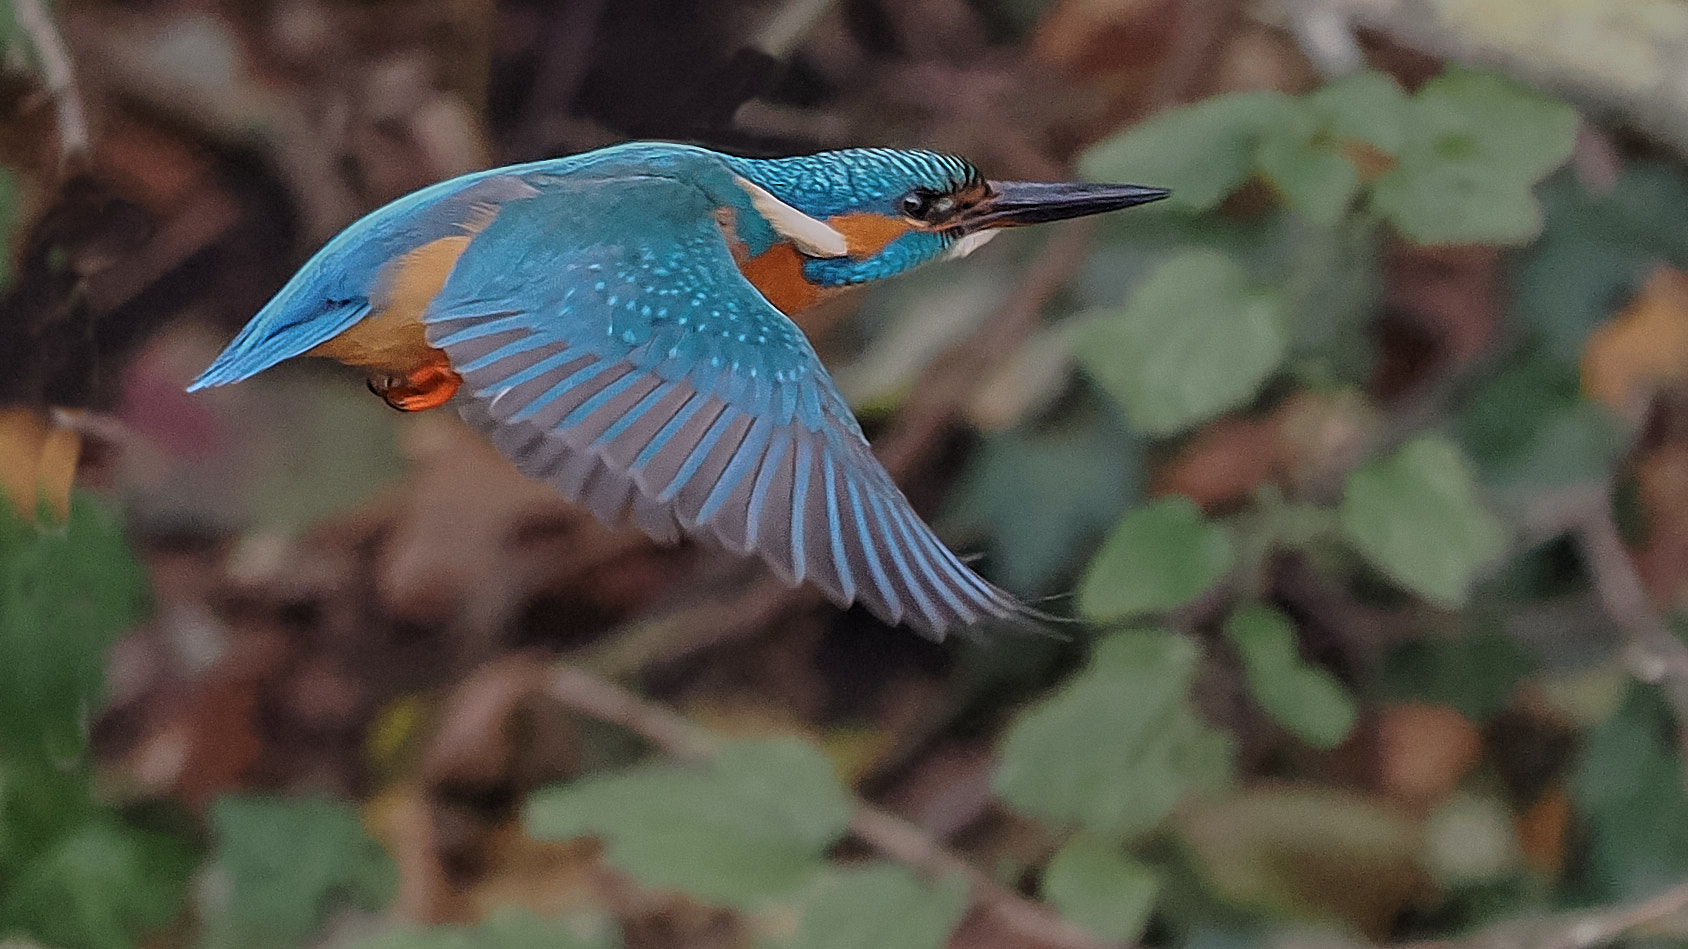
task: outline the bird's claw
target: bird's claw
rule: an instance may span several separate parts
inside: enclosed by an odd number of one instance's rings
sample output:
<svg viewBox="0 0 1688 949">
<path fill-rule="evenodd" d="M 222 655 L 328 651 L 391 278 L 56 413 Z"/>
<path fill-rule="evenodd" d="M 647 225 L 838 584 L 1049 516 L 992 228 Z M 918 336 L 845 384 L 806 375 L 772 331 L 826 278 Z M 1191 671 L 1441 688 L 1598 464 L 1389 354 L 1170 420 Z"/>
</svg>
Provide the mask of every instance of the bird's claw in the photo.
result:
<svg viewBox="0 0 1688 949">
<path fill-rule="evenodd" d="M 396 410 L 408 412 L 421 411 L 438 407 L 451 399 L 461 385 L 462 378 L 447 365 L 440 363 L 428 363 L 404 375 L 384 374 L 370 376 L 367 380 L 368 388 Z"/>
</svg>

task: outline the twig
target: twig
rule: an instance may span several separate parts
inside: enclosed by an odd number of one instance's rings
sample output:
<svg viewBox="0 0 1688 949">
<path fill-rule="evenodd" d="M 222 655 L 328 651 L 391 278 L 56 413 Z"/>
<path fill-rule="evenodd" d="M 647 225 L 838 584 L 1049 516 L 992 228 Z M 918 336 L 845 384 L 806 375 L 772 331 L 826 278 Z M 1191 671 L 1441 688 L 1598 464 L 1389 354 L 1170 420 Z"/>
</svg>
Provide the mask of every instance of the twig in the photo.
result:
<svg viewBox="0 0 1688 949">
<path fill-rule="evenodd" d="M 1115 949 L 1045 907 L 1008 889 L 939 843 L 917 825 L 858 799 L 850 828 L 853 835 L 887 857 L 930 875 L 955 875 L 968 883 L 975 906 L 997 918 L 1003 925 L 1038 944 L 1065 949 Z M 603 722 L 618 725 L 642 737 L 671 756 L 690 761 L 706 760 L 719 746 L 719 741 L 708 731 L 676 713 L 579 668 L 561 664 L 552 671 L 545 692 L 569 708 Z"/>
<path fill-rule="evenodd" d="M 1567 914 L 1521 924 L 1515 921 L 1501 923 L 1460 939 L 1416 942 L 1399 945 L 1393 949 L 1589 949 L 1606 944 L 1631 931 L 1660 922 L 1688 910 L 1688 882 L 1683 882 L 1651 898 L 1599 912 Z"/>
<path fill-rule="evenodd" d="M 1679 744 L 1688 752 L 1688 646 L 1671 631 L 1653 607 L 1610 511 L 1610 484 L 1597 484 L 1551 493 L 1535 501 L 1524 514 L 1520 540 L 1527 544 L 1568 532 L 1573 536 L 1604 611 L 1618 626 L 1624 638 L 1627 663 L 1637 679 L 1658 685 L 1671 706 L 1678 725 Z"/>
<path fill-rule="evenodd" d="M 642 698 L 624 688 L 574 666 L 558 664 L 552 671 L 547 692 L 566 706 L 600 721 L 617 725 L 640 736 L 673 757 L 689 761 L 705 760 L 715 751 L 718 743 L 708 731 L 672 711 Z"/>
<path fill-rule="evenodd" d="M 57 114 L 61 161 L 66 164 L 82 161 L 89 154 L 90 136 L 66 45 L 41 0 L 15 0 L 14 5 L 16 20 L 34 48 L 47 90 L 54 102 Z"/>
<path fill-rule="evenodd" d="M 1609 615 L 1618 624 L 1626 639 L 1626 661 L 1638 679 L 1658 685 L 1672 708 L 1676 720 L 1679 746 L 1688 752 L 1688 645 L 1672 633 L 1652 606 L 1603 496 L 1599 505 L 1590 509 L 1575 527 L 1575 538 L 1596 590 Z M 1683 767 L 1688 781 L 1688 753 L 1685 753 Z"/>
</svg>

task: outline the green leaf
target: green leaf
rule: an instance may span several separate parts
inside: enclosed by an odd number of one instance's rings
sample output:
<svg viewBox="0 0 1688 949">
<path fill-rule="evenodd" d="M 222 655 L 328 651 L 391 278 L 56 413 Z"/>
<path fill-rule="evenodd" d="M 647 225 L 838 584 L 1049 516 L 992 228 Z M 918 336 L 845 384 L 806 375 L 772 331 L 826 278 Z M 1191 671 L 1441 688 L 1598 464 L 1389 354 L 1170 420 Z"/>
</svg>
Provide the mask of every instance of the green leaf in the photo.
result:
<svg viewBox="0 0 1688 949">
<path fill-rule="evenodd" d="M 1456 433 L 1478 468 L 1484 482 L 1492 486 L 1552 489 L 1608 478 L 1626 441 L 1624 424 L 1601 407 L 1582 398 L 1578 367 L 1536 350 L 1503 369 L 1468 399 L 1455 421 Z"/>
<path fill-rule="evenodd" d="M 399 927 L 353 943 L 346 949 L 612 949 L 622 944 L 594 920 L 546 919 L 525 910 L 516 909 L 499 912 L 472 926 Z"/>
<path fill-rule="evenodd" d="M 147 588 L 144 575 L 128 547 L 116 519 L 85 498 L 76 497 L 67 523 L 62 528 L 42 529 L 21 519 L 0 500 L 0 754 L 45 761 L 78 757 L 84 748 L 87 713 L 101 704 L 106 652 L 127 627 L 139 619 Z"/>
<path fill-rule="evenodd" d="M 1457 447 L 1441 436 L 1427 435 L 1413 440 L 1391 455 L 1368 462 L 1349 476 L 1341 508 L 1342 526 L 1351 543 L 1376 566 L 1399 583 L 1435 604 L 1455 608 L 1464 602 L 1478 571 L 1495 559 L 1505 550 L 1506 538 L 1501 524 L 1480 502 L 1468 463 Z"/>
<path fill-rule="evenodd" d="M 176 838 L 130 827 L 102 815 L 57 840 L 47 851 L 12 877 L 4 878 L 5 887 L 0 896 L 0 933 L 23 932 L 44 943 L 64 949 L 129 949 L 177 916 L 193 860 L 190 851 Z"/>
<path fill-rule="evenodd" d="M 1365 144 L 1391 156 L 1398 154 L 1405 145 L 1412 107 L 1406 94 L 1392 77 L 1376 70 L 1366 69 L 1348 75 L 1324 86 L 1306 96 L 1304 101 L 1309 111 L 1319 119 L 1322 128 L 1338 146 L 1352 141 Z"/>
<path fill-rule="evenodd" d="M 102 810 L 90 796 L 91 769 L 87 767 L 66 767 L 61 763 L 24 757 L 0 755 L 0 892 L 4 891 L 4 883 L 56 844 L 58 840 L 97 818 Z"/>
<path fill-rule="evenodd" d="M 1688 873 L 1688 794 L 1683 790 L 1681 757 L 1672 738 L 1680 727 L 1655 687 L 1631 684 L 1628 697 L 1617 713 L 1588 736 L 1586 749 L 1569 786 L 1577 809 L 1590 826 L 1587 876 L 1594 891 L 1589 897 L 1603 901 L 1621 901 L 1654 893 Z"/>
<path fill-rule="evenodd" d="M 805 885 L 823 867 L 822 853 L 846 831 L 853 809 L 827 758 L 811 744 L 795 738 L 739 741 L 726 745 L 701 768 L 664 764 L 544 790 L 530 799 L 525 818 L 530 834 L 553 839 L 590 835 L 603 838 L 608 861 L 651 887 L 681 890 L 708 903 L 749 908 L 762 900 L 787 894 Z"/>
<path fill-rule="evenodd" d="M 1311 93 L 1303 101 L 1303 108 L 1271 126 L 1264 135 L 1257 158 L 1262 174 L 1290 207 L 1310 221 L 1331 226 L 1343 219 L 1361 188 L 1361 172 L 1353 157 L 1364 146 L 1390 157 L 1396 153 L 1405 139 L 1409 102 L 1393 78 L 1369 69 L 1340 80 Z"/>
<path fill-rule="evenodd" d="M 1293 120 L 1274 128 L 1262 141 L 1258 156 L 1260 170 L 1288 206 L 1312 221 L 1322 224 L 1334 224 L 1344 216 L 1360 189 L 1360 174 L 1355 164 L 1339 150 L 1335 142 L 1325 137 L 1317 117 L 1308 111 L 1294 114 Z"/>
<path fill-rule="evenodd" d="M 1142 936 L 1154 906 L 1160 882 L 1152 870 L 1127 855 L 1118 846 L 1081 833 L 1073 837 L 1058 851 L 1046 869 L 1043 878 L 1043 894 L 1059 911 L 1063 917 L 1087 929 L 1092 935 L 1105 942 L 1134 942 Z"/>
<path fill-rule="evenodd" d="M 1224 95 L 1163 113 L 1087 150 L 1078 161 L 1085 177 L 1172 189 L 1167 205 L 1198 211 L 1211 209 L 1239 187 L 1254 173 L 1257 143 L 1265 132 L 1294 115 L 1298 107 L 1294 100 L 1279 92 L 1263 91 Z"/>
<path fill-rule="evenodd" d="M 1092 410 L 1040 430 L 1018 429 L 987 437 L 962 477 L 946 519 L 962 530 L 987 533 L 997 579 L 1009 589 L 1028 596 L 1043 592 L 1077 566 L 1075 558 L 1088 550 L 1137 495 L 1141 478 L 1139 447 L 1129 433 L 1104 412 Z"/>
<path fill-rule="evenodd" d="M 1472 243 L 1517 244 L 1533 238 L 1541 229 L 1542 211 L 1530 187 L 1570 157 L 1578 117 L 1571 107 L 1501 77 L 1453 69 L 1424 86 L 1411 102 L 1411 133 L 1395 167 L 1376 183 L 1373 203 L 1408 239 L 1427 244 Z"/>
<path fill-rule="evenodd" d="M 270 947 L 289 949 L 303 943 L 330 914 L 346 903 L 372 911 L 390 900 L 396 887 L 396 871 L 384 850 L 365 834 L 355 810 L 346 803 L 320 796 L 285 799 L 229 794 L 214 801 L 210 816 L 216 844 L 211 855 L 215 876 L 223 885 L 207 889 L 211 902 L 203 908 L 202 946 L 208 949 Z"/>
<path fill-rule="evenodd" d="M 1225 632 L 1242 659 L 1248 685 L 1261 706 L 1286 729 L 1315 748 L 1335 748 L 1348 736 L 1357 720 L 1357 710 L 1347 690 L 1328 671 L 1302 661 L 1297 650 L 1295 630 L 1287 618 L 1268 606 L 1254 603 L 1239 606 L 1226 621 Z"/>
<path fill-rule="evenodd" d="M 929 887 L 905 868 L 883 862 L 859 867 L 830 870 L 821 877 L 813 895 L 806 902 L 796 931 L 787 944 L 794 949 L 943 949 L 970 903 L 968 888 L 963 880 L 948 877 Z"/>
<path fill-rule="evenodd" d="M 1096 621 L 1104 622 L 1180 607 L 1202 594 L 1230 570 L 1236 559 L 1234 544 L 1224 529 L 1206 521 L 1194 502 L 1179 495 L 1158 500 L 1126 515 L 1109 535 L 1083 577 L 1078 593 L 1079 612 Z"/>
<path fill-rule="evenodd" d="M 1282 298 L 1274 291 L 1251 288 L 1241 267 L 1221 253 L 1207 249 L 1187 249 L 1161 264 L 1138 286 L 1125 308 L 1098 313 L 1075 334 L 1076 354 L 1084 366 L 1121 405 L 1130 423 L 1146 433 L 1173 434 L 1249 401 L 1283 358 L 1288 338 Z"/>
<path fill-rule="evenodd" d="M 1023 712 L 1006 732 L 993 788 L 1014 809 L 1060 826 L 1079 826 L 1105 838 L 1120 839 L 1157 826 L 1188 791 L 1220 788 L 1230 777 L 1233 750 L 1228 737 L 1197 719 L 1187 697 L 1199 655 L 1193 641 L 1160 628 L 1116 633 L 1100 642 L 1085 669 L 1052 695 Z"/>
<path fill-rule="evenodd" d="M 1675 165 L 1658 162 L 1626 161 L 1610 191 L 1591 191 L 1572 173 L 1555 174 L 1540 190 L 1546 210 L 1546 227 L 1540 239 L 1526 250 L 1513 275 L 1512 309 L 1521 323 L 1534 329 L 1546 343 L 1548 351 L 1574 373 L 1591 329 L 1610 317 L 1616 304 L 1638 291 L 1661 257 L 1680 267 L 1688 266 L 1688 230 L 1679 225 L 1688 215 L 1688 186 Z"/>
</svg>

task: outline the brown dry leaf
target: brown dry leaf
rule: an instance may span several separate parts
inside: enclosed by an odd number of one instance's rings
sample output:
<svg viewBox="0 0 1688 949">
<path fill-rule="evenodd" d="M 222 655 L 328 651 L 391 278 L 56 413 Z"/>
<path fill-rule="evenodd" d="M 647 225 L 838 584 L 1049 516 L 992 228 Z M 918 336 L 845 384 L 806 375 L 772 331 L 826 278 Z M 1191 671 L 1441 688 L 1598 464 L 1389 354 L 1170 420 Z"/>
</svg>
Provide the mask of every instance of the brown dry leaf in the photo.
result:
<svg viewBox="0 0 1688 949">
<path fill-rule="evenodd" d="M 238 788 L 264 750 L 259 735 L 258 682 L 246 675 L 217 675 L 191 685 L 186 692 L 154 694 L 153 723 L 123 760 L 128 775 L 155 792 L 170 792 L 196 811 L 203 809 L 219 794 Z"/>
<path fill-rule="evenodd" d="M 69 517 L 70 494 L 81 449 L 80 435 L 73 429 L 58 423 L 49 411 L 20 407 L 0 408 L 0 493 L 16 512 L 33 519 L 43 501 L 61 524 Z"/>
<path fill-rule="evenodd" d="M 1061 0 L 1050 7 L 1033 38 L 1032 57 L 1084 75 L 1094 76 L 1122 70 L 1148 74 L 1169 45 L 1166 40 L 1177 18 L 1173 14 L 1180 5 L 1176 0 Z"/>
<path fill-rule="evenodd" d="M 1433 247 L 1397 244 L 1384 257 L 1387 292 L 1386 307 L 1392 317 L 1380 326 L 1379 359 L 1373 375 L 1372 390 L 1385 398 L 1409 392 L 1447 369 L 1467 366 L 1490 348 L 1500 334 L 1503 318 L 1502 258 L 1497 248 L 1482 246 L 1453 246 Z"/>
<path fill-rule="evenodd" d="M 1216 67 L 1213 88 L 1217 92 L 1269 89 L 1299 94 L 1317 87 L 1320 83 L 1320 76 L 1300 53 L 1292 39 L 1284 32 L 1257 22 L 1244 22 L 1234 31 L 1221 51 Z"/>
<path fill-rule="evenodd" d="M 1481 753 L 1482 739 L 1476 726 L 1452 707 L 1421 704 L 1406 704 L 1387 708 L 1382 711 L 1378 727 L 1379 781 L 1381 790 L 1392 799 L 1420 814 L 1427 812 L 1452 794 L 1464 776 L 1476 763 Z"/>
<path fill-rule="evenodd" d="M 366 803 L 362 809 L 365 825 L 391 856 L 398 872 L 398 887 L 390 910 L 402 919 L 434 923 L 446 922 L 456 916 L 454 894 L 437 845 L 433 806 L 422 788 L 411 785 L 399 785 L 384 790 Z"/>
<path fill-rule="evenodd" d="M 560 841 L 535 841 L 513 825 L 504 827 L 494 835 L 487 849 L 488 868 L 465 897 L 470 915 L 478 917 L 515 905 L 547 918 L 602 907 L 607 899 L 601 888 L 600 843 L 591 837 Z"/>
<path fill-rule="evenodd" d="M 1647 530 L 1644 540 L 1633 552 L 1636 569 L 1653 601 L 1661 605 L 1676 604 L 1688 583 L 1688 442 L 1672 437 L 1640 455 L 1634 467 L 1640 505 L 1647 515 Z"/>
<path fill-rule="evenodd" d="M 1572 815 L 1571 797 L 1563 787 L 1556 787 L 1543 794 L 1523 813 L 1514 818 L 1515 831 L 1526 860 L 1532 869 L 1546 876 L 1556 877 L 1563 868 L 1566 856 L 1567 833 Z"/>
<path fill-rule="evenodd" d="M 1625 309 L 1591 333 L 1585 347 L 1582 368 L 1583 387 L 1589 396 L 1631 419 L 1639 422 L 1658 389 L 1688 377 L 1688 274 L 1663 265 L 1653 272 L 1640 295 Z"/>
<path fill-rule="evenodd" d="M 1273 415 L 1278 419 L 1283 455 L 1290 479 L 1303 487 L 1337 483 L 1375 446 L 1375 439 L 1382 426 L 1380 414 L 1375 406 L 1354 390 L 1344 390 L 1329 394 L 1299 392 L 1289 398 Z"/>
<path fill-rule="evenodd" d="M 1217 804 L 1195 807 L 1180 815 L 1178 827 L 1204 877 L 1226 901 L 1308 919 L 1346 921 L 1373 938 L 1381 938 L 1401 911 L 1428 893 L 1431 881 L 1416 859 L 1420 849 L 1420 823 L 1383 798 L 1320 787 L 1282 787 L 1250 790 Z"/>
<path fill-rule="evenodd" d="M 1287 448 L 1281 436 L 1281 410 L 1270 417 L 1253 419 L 1227 417 L 1209 424 L 1182 445 L 1176 454 L 1158 469 L 1150 489 L 1152 495 L 1179 494 L 1190 498 L 1204 508 L 1210 509 L 1245 500 L 1261 485 L 1278 477 L 1287 463 Z"/>
</svg>

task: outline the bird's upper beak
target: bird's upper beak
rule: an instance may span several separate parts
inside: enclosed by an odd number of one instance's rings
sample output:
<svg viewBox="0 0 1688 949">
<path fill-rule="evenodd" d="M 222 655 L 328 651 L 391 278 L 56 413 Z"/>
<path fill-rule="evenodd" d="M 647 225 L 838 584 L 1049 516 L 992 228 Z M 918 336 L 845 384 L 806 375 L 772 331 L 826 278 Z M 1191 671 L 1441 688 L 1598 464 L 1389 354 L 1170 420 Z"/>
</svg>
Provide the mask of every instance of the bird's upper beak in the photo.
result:
<svg viewBox="0 0 1688 949">
<path fill-rule="evenodd" d="M 992 194 L 959 215 L 955 225 L 965 232 L 1050 222 L 1108 212 L 1160 200 L 1171 193 L 1166 189 L 1129 185 L 1085 183 L 1009 182 L 991 181 L 989 185 Z"/>
</svg>

